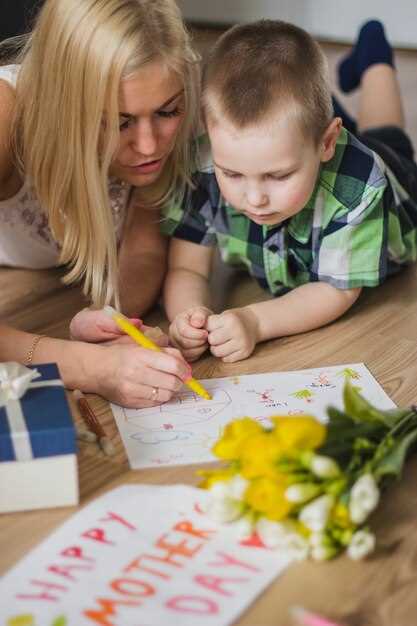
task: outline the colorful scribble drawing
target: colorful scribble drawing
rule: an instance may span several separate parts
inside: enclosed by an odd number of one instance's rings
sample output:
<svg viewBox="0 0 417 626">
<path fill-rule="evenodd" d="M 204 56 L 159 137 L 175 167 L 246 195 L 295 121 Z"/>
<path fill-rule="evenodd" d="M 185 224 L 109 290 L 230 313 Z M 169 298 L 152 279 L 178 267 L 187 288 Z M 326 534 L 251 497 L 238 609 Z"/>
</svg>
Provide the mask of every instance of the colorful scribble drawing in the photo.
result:
<svg viewBox="0 0 417 626">
<path fill-rule="evenodd" d="M 272 393 L 276 392 L 275 387 L 261 391 L 257 391 L 256 389 L 250 389 L 246 391 L 249 393 L 254 394 L 258 397 L 258 401 L 266 408 L 280 408 L 280 409 L 288 407 L 287 401 L 279 399 L 274 398 Z"/>
<path fill-rule="evenodd" d="M 329 377 L 325 372 L 321 372 L 318 376 L 316 376 L 310 386 L 313 388 L 317 388 L 321 389 L 328 388 L 335 388 L 336 386 L 330 381 Z"/>
<path fill-rule="evenodd" d="M 192 392 L 183 392 L 179 394 L 171 401 L 158 407 L 142 410 L 139 415 L 136 410 L 124 409 L 125 420 L 136 427 L 138 431 L 130 434 L 131 439 L 152 445 L 164 442 L 185 441 L 194 437 L 194 431 L 188 427 L 212 420 L 218 414 L 224 411 L 232 401 L 230 394 L 225 389 L 215 389 L 212 400 L 207 401 Z"/>
<path fill-rule="evenodd" d="M 314 393 L 308 389 L 302 389 L 297 391 L 290 394 L 293 397 L 300 400 L 304 400 L 309 403 L 313 402 Z"/>
<path fill-rule="evenodd" d="M 139 468 L 192 463 L 206 463 L 214 461 L 211 449 L 220 434 L 232 420 L 248 415 L 266 426 L 271 425 L 270 418 L 276 415 L 291 415 L 311 413 L 319 419 L 325 421 L 327 405 L 342 407 L 345 380 L 349 379 L 352 385 L 360 384 L 364 396 L 372 403 L 387 409 L 394 405 L 362 363 L 348 363 L 292 372 L 272 372 L 264 374 L 245 375 L 200 381 L 213 394 L 213 400 L 207 401 L 185 388 L 170 402 L 158 407 L 133 410 L 111 405 L 132 467 Z"/>
</svg>

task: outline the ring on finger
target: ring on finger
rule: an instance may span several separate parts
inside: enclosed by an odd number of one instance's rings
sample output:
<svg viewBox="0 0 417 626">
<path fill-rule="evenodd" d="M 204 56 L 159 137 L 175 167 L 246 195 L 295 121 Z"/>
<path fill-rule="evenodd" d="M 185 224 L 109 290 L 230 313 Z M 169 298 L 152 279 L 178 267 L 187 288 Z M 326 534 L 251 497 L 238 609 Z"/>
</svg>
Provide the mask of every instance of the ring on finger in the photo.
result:
<svg viewBox="0 0 417 626">
<path fill-rule="evenodd" d="M 158 394 L 158 388 L 156 387 L 152 387 L 151 398 L 150 398 L 152 402 L 156 401 Z"/>
</svg>

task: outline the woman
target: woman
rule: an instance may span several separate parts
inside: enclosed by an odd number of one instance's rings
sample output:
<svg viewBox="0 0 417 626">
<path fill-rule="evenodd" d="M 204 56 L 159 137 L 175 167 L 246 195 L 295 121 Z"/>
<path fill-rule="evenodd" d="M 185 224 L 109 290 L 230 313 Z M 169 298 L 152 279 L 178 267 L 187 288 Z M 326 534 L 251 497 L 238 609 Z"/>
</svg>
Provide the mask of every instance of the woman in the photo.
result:
<svg viewBox="0 0 417 626">
<path fill-rule="evenodd" d="M 0 265 L 41 268 L 64 264 L 67 268 L 66 283 L 82 280 L 95 308 L 113 300 L 127 314 L 140 314 L 155 301 L 165 272 L 166 246 L 159 233 L 157 205 L 180 196 L 188 180 L 191 156 L 189 151 L 198 111 L 198 66 L 174 0 L 46 0 L 33 31 L 20 54 L 17 65 L 0 67 Z M 0 324 L 0 360 L 16 360 L 24 363 L 57 362 L 66 386 L 96 393 L 127 406 L 147 406 L 168 400 L 189 374 L 189 367 L 176 350 L 151 353 L 120 337 L 116 329 L 95 310 L 79 313 L 71 324 L 72 342 L 37 336 Z"/>
</svg>

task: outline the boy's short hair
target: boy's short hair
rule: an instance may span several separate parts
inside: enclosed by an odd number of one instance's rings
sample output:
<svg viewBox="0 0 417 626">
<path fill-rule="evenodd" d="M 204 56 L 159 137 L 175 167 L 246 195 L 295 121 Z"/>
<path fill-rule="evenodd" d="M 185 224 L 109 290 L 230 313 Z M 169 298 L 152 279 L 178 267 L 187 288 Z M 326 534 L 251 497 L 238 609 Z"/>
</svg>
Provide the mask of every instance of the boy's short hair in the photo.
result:
<svg viewBox="0 0 417 626">
<path fill-rule="evenodd" d="M 206 119 L 215 122 L 219 112 L 237 127 L 241 128 L 261 122 L 273 112 L 275 108 L 284 107 L 294 114 L 304 134 L 311 136 L 317 145 L 333 116 L 333 111 L 326 59 L 318 43 L 304 30 L 294 25 L 278 20 L 262 20 L 232 27 L 219 38 L 206 59 L 203 75 L 203 106 Z"/>
</svg>

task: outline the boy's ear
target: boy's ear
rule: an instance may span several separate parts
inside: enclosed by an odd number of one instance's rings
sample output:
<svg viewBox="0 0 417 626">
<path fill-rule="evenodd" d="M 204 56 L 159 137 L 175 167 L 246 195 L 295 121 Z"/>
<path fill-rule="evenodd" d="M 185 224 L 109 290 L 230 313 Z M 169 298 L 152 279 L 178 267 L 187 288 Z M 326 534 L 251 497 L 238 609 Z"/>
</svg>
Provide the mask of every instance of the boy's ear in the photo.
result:
<svg viewBox="0 0 417 626">
<path fill-rule="evenodd" d="M 329 161 L 334 155 L 336 143 L 340 133 L 342 126 L 342 119 L 339 117 L 335 117 L 331 122 L 324 133 L 321 142 L 321 161 L 324 162 Z"/>
</svg>

